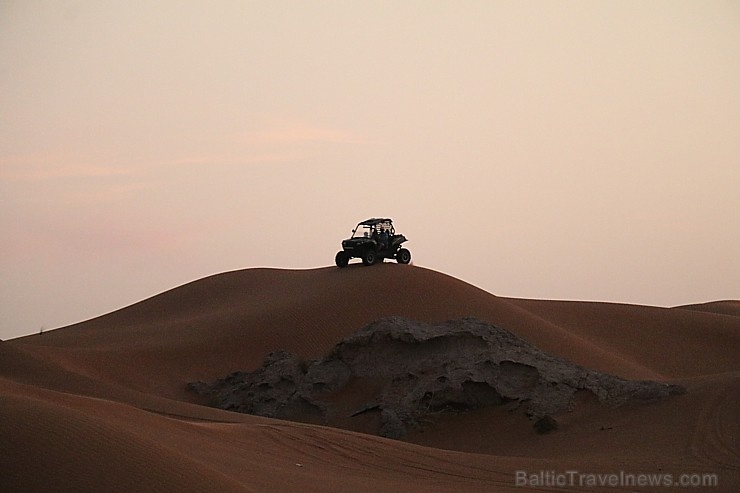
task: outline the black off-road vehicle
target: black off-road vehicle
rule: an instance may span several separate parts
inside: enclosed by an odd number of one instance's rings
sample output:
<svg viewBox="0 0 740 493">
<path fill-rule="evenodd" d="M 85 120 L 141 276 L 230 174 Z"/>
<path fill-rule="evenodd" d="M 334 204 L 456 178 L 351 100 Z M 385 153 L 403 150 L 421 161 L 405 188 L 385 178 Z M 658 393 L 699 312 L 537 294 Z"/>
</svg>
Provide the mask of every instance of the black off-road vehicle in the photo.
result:
<svg viewBox="0 0 740 493">
<path fill-rule="evenodd" d="M 342 241 L 342 250 L 337 253 L 335 259 L 336 265 L 341 268 L 347 266 L 351 258 L 361 258 L 364 265 L 372 265 L 378 262 L 382 262 L 386 258 L 394 258 L 399 264 L 408 264 L 411 260 L 411 253 L 400 245 L 408 240 L 403 234 L 396 234 L 391 218 L 373 218 L 360 222 L 352 231 L 352 237 Z"/>
</svg>

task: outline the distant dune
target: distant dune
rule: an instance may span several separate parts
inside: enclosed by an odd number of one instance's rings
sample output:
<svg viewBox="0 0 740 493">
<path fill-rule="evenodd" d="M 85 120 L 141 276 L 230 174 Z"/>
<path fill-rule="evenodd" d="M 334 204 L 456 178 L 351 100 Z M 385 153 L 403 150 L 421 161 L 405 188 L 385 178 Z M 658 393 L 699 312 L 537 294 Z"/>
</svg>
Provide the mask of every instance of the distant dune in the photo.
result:
<svg viewBox="0 0 740 493">
<path fill-rule="evenodd" d="M 719 480 L 713 491 L 736 491 L 740 482 L 740 453 L 737 442 L 740 411 L 740 301 L 724 301 L 669 309 L 619 304 L 530 300 L 497 297 L 449 276 L 423 268 L 390 264 L 302 270 L 252 269 L 224 273 L 197 280 L 125 308 L 82 323 L 0 343 L 0 491 L 303 491 L 307 492 L 344 491 L 563 491 L 555 485 L 516 487 L 516 471 L 577 471 L 592 473 L 706 473 Z M 440 415 L 422 431 L 410 433 L 399 441 L 317 425 L 270 419 L 205 407 L 203 397 L 187 390 L 187 382 L 214 380 L 237 370 L 257 370 L 270 352 L 284 350 L 306 359 L 320 358 L 344 338 L 375 320 L 394 316 L 433 324 L 470 316 L 506 329 L 541 350 L 584 367 L 631 380 L 651 380 L 684 386 L 688 392 L 659 402 L 618 407 L 601 406 L 584 394 L 575 409 L 557 414 L 559 429 L 546 435 L 536 434 L 526 416 L 495 407 Z M 662 491 L 666 488 L 625 487 L 621 490 Z"/>
<path fill-rule="evenodd" d="M 691 310 L 728 315 L 740 317 L 740 301 L 725 300 L 723 301 L 718 301 L 699 304 L 685 305 L 677 308 L 681 308 Z"/>
</svg>

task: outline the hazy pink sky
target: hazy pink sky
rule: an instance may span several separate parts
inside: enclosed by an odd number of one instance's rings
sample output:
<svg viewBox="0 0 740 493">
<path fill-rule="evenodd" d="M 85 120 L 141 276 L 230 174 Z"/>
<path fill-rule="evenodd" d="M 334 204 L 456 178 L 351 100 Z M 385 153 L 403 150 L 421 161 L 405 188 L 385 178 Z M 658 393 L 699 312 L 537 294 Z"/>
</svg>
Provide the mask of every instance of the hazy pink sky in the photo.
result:
<svg viewBox="0 0 740 493">
<path fill-rule="evenodd" d="M 223 271 L 249 267 L 310 268 L 331 265 L 339 244 L 358 220 L 388 215 L 408 237 L 414 263 L 453 275 L 497 295 L 532 298 L 598 300 L 666 306 L 740 297 L 740 3 L 725 1 L 315 1 L 1 1 L 0 14 L 0 338 L 10 338 L 94 317 L 195 279 Z"/>
</svg>

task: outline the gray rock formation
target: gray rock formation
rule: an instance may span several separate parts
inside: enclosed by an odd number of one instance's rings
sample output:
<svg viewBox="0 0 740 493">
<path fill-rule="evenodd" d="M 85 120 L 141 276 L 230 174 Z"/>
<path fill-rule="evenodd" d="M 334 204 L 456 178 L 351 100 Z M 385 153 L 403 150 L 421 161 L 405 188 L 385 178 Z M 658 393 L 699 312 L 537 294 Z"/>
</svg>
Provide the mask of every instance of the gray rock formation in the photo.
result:
<svg viewBox="0 0 740 493">
<path fill-rule="evenodd" d="M 356 410 L 352 416 L 371 411 L 380 411 L 379 435 L 399 439 L 429 413 L 458 412 L 499 405 L 524 412 L 537 422 L 552 415 L 572 407 L 575 393 L 580 390 L 591 391 L 604 406 L 619 406 L 632 401 L 655 401 L 686 390 L 679 386 L 649 381 L 630 381 L 581 367 L 573 363 L 546 353 L 504 329 L 470 318 L 434 325 L 397 318 L 390 318 L 373 322 L 340 342 L 322 360 L 302 361 L 292 354 L 282 351 L 271 353 L 260 368 L 252 372 L 237 372 L 210 384 L 201 382 L 190 384 L 191 391 L 212 395 L 214 407 L 264 416 L 295 420 L 322 419 L 333 412 L 330 397 L 353 378 L 369 377 L 380 383 L 378 391 L 367 397 L 367 402 Z"/>
</svg>

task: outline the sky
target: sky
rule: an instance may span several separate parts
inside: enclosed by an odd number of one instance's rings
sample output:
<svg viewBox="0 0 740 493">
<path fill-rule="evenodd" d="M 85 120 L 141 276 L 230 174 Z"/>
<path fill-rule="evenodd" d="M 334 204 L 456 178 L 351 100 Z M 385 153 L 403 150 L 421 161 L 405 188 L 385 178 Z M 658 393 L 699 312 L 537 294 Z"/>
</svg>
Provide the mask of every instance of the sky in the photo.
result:
<svg viewBox="0 0 740 493">
<path fill-rule="evenodd" d="M 176 1 L 0 0 L 0 340 L 82 321 L 128 305 L 190 281 L 225 271 L 252 267 L 313 268 L 332 265 L 335 254 L 358 220 L 389 216 L 409 239 L 414 264 L 446 273 L 500 296 L 619 302 L 665 307 L 740 297 L 740 3 L 736 1 L 456 1 Z"/>
</svg>

